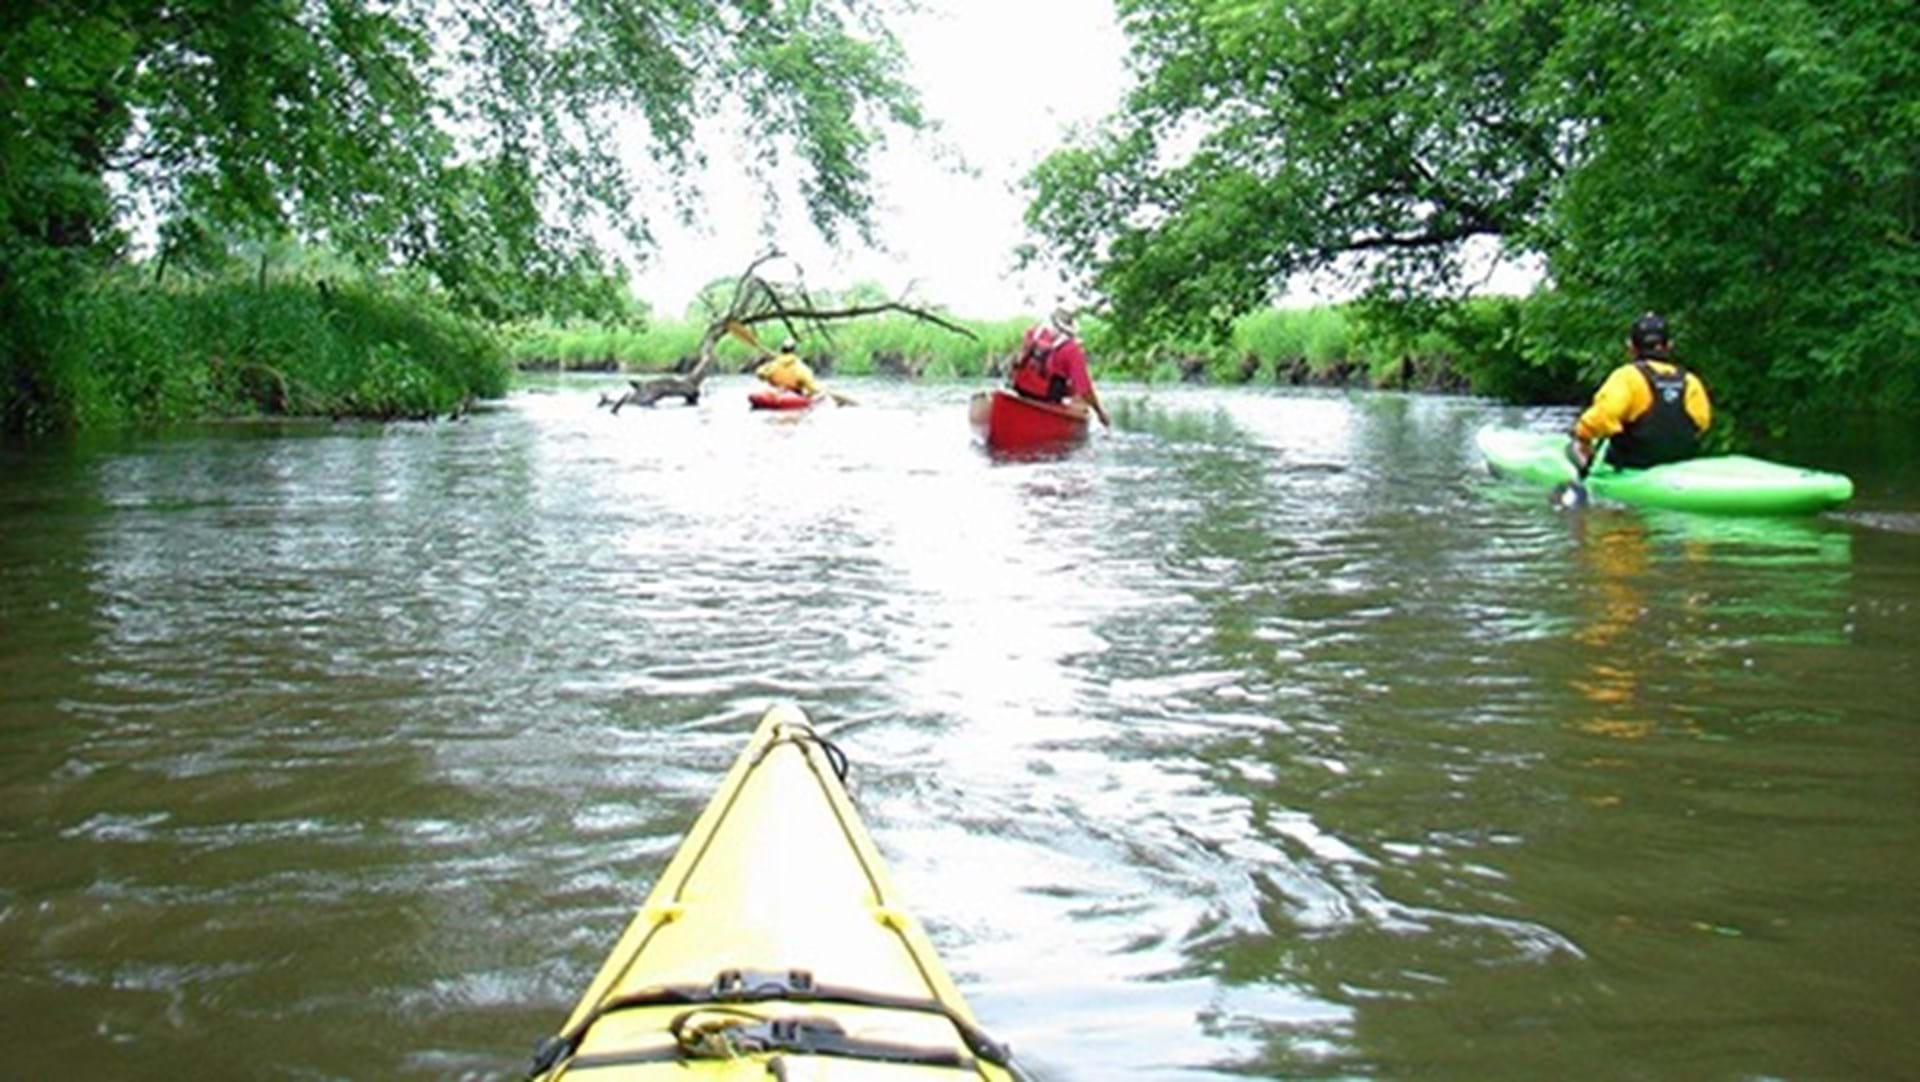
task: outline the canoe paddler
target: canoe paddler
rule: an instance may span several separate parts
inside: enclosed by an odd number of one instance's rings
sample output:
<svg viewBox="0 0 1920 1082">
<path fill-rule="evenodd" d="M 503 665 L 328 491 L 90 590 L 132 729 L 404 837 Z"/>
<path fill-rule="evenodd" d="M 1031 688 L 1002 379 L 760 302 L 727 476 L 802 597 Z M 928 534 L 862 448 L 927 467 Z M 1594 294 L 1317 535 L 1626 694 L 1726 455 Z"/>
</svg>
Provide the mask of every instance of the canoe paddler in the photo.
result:
<svg viewBox="0 0 1920 1082">
<path fill-rule="evenodd" d="M 1082 405 L 1091 410 L 1104 426 L 1111 427 L 1109 416 L 1100 402 L 1091 380 L 1084 350 L 1077 336 L 1077 313 L 1072 307 L 1063 304 L 1056 307 L 1048 320 L 1029 329 L 1023 337 L 1021 351 L 1009 373 L 1009 383 L 1012 390 L 1025 397 L 1047 402 Z"/>
<path fill-rule="evenodd" d="M 756 368 L 755 373 L 756 377 L 778 389 L 804 395 L 810 398 L 823 392 L 810 366 L 797 354 L 797 342 L 791 338 L 783 340 L 778 351 L 773 357 Z"/>
<path fill-rule="evenodd" d="M 1567 453 L 1583 476 L 1592 463 L 1594 443 L 1607 440 L 1606 462 L 1619 468 L 1644 468 L 1694 457 L 1699 452 L 1699 438 L 1711 424 L 1711 403 L 1703 381 L 1673 360 L 1668 325 L 1664 317 L 1649 310 L 1633 322 L 1626 343 L 1630 360 L 1612 371 L 1575 424 Z"/>
</svg>

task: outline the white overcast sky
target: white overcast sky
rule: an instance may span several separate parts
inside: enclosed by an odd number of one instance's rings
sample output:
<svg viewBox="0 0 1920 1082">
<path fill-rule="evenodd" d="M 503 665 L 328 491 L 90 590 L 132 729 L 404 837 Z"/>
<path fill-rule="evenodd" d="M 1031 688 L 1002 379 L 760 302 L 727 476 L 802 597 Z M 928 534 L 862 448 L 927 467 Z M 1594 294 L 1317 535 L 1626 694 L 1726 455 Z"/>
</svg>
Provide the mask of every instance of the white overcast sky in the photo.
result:
<svg viewBox="0 0 1920 1082">
<path fill-rule="evenodd" d="M 874 163 L 879 211 L 875 236 L 888 250 L 870 250 L 852 235 L 831 247 L 809 228 L 795 197 L 778 231 L 777 244 L 803 271 L 809 288 L 833 289 L 869 280 L 964 316 L 987 318 L 1036 313 L 1050 307 L 1059 293 L 1051 279 L 1037 272 L 1016 279 L 1011 270 L 1014 246 L 1027 239 L 1021 219 L 1026 204 L 1013 187 L 1029 169 L 1059 145 L 1067 128 L 1097 120 L 1117 108 L 1123 91 L 1125 45 L 1110 0 L 927 0 L 923 11 L 895 24 L 927 116 L 942 125 L 940 137 L 959 151 L 977 175 L 958 175 L 911 139 L 897 138 Z M 660 245 L 634 279 L 635 291 L 663 316 L 679 316 L 700 288 L 716 278 L 739 274 L 766 247 L 759 204 L 728 167 L 731 151 L 712 147 L 701 225 L 689 230 L 665 220 L 655 223 Z"/>
<path fill-rule="evenodd" d="M 1096 123 L 1117 109 L 1127 86 L 1126 45 L 1110 0 L 924 0 L 921 11 L 895 24 L 927 116 L 941 125 L 940 138 L 961 153 L 974 172 L 960 175 L 911 138 L 898 138 L 875 161 L 878 250 L 850 235 L 830 246 L 807 223 L 797 195 L 787 200 L 774 242 L 814 289 L 836 289 L 876 281 L 894 295 L 970 317 L 993 318 L 1040 314 L 1062 298 L 1058 283 L 1043 269 L 1014 274 L 1013 249 L 1028 238 L 1022 220 L 1026 202 L 1015 186 L 1030 169 L 1063 142 L 1072 127 Z M 654 225 L 660 244 L 634 277 L 634 290 L 662 316 L 679 317 L 705 283 L 741 273 L 769 245 L 762 205 L 735 167 L 737 151 L 711 145 L 701 225 L 687 230 L 664 217 Z M 1524 293 L 1540 278 L 1534 266 L 1495 263 L 1496 244 L 1474 244 L 1473 273 L 1486 275 L 1481 290 Z M 1312 303 L 1351 296 L 1351 286 L 1330 275 L 1295 283 L 1284 303 Z"/>
</svg>

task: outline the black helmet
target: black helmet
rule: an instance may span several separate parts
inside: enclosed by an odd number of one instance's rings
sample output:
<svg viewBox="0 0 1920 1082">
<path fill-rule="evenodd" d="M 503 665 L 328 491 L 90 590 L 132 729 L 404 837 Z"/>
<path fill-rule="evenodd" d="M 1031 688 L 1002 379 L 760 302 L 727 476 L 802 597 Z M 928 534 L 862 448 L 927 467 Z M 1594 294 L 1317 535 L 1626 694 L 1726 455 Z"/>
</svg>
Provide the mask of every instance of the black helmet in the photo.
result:
<svg viewBox="0 0 1920 1082">
<path fill-rule="evenodd" d="M 1666 357 L 1670 344 L 1668 324 L 1665 317 L 1649 310 L 1636 319 L 1630 328 L 1630 343 L 1637 354 L 1659 357 Z"/>
</svg>

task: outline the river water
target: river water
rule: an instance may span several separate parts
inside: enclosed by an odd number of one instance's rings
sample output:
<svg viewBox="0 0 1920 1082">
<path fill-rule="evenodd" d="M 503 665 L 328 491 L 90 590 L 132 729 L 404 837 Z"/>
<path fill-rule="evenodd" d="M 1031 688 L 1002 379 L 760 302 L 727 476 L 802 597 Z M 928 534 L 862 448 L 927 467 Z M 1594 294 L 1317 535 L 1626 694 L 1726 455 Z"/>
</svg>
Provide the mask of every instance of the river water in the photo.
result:
<svg viewBox="0 0 1920 1082">
<path fill-rule="evenodd" d="M 1568 415 L 1473 400 L 1362 393 L 1109 387 L 1121 424 L 1057 461 L 997 462 L 971 441 L 963 385 L 842 384 L 861 404 L 796 416 L 749 413 L 741 380 L 721 379 L 698 408 L 597 409 L 598 382 L 559 381 L 457 424 L 241 427 L 0 456 L 0 999 L 14 1078 L 508 1078 L 561 1021 L 767 705 L 796 701 L 847 751 L 866 822 L 984 1025 L 1042 1079 L 1883 1079 L 1920 1077 L 1920 861 L 1920 481 L 1911 444 L 1793 447 L 1801 462 L 1851 471 L 1860 495 L 1844 515 L 1735 521 L 1600 507 L 1564 514 L 1483 474 L 1469 438 L 1485 422 L 1564 427 Z"/>
</svg>

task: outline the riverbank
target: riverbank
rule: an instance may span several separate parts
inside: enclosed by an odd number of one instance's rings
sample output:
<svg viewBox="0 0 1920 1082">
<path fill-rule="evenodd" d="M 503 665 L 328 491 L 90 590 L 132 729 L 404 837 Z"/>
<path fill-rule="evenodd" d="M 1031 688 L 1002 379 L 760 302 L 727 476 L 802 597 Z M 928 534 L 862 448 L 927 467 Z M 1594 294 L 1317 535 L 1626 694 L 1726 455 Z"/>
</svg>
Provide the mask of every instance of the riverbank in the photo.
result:
<svg viewBox="0 0 1920 1082">
<path fill-rule="evenodd" d="M 36 357 L 13 356 L 0 387 L 0 428 L 13 432 L 80 431 L 222 419 L 301 418 L 426 419 L 464 413 L 475 401 L 503 396 L 512 371 L 685 372 L 694 365 L 706 324 L 703 318 L 493 324 L 461 313 L 433 291 L 399 279 L 336 274 L 179 276 L 162 284 L 132 265 L 104 275 L 72 294 L 37 328 Z M 1573 369 L 1547 374 L 1499 348 L 1520 301 L 1475 302 L 1448 328 L 1411 334 L 1385 329 L 1346 306 L 1267 310 L 1238 319 L 1225 343 L 1171 342 L 1145 349 L 1124 345 L 1103 320 L 1088 315 L 1082 326 L 1095 376 L 1158 383 L 1386 388 L 1540 401 L 1569 400 L 1581 387 Z M 838 324 L 800 346 L 820 374 L 939 380 L 997 378 L 1012 364 L 1032 315 L 990 320 L 952 318 L 966 335 L 898 314 Z M 728 337 L 716 346 L 719 371 L 749 371 L 766 355 Z"/>
<path fill-rule="evenodd" d="M 1506 297 L 1472 301 L 1447 325 L 1414 333 L 1371 322 L 1350 305 L 1265 310 L 1235 320 L 1226 343 L 1172 342 L 1142 350 L 1121 344 L 1103 321 L 1092 315 L 1083 320 L 1083 334 L 1095 378 L 1116 377 L 1152 383 L 1357 387 L 1478 395 L 1538 402 L 1574 401 L 1588 389 L 1575 365 L 1532 366 L 1509 345 L 1522 301 Z M 957 319 L 973 334 L 970 339 L 904 316 L 887 316 L 835 327 L 830 336 L 801 342 L 801 354 L 820 375 L 883 375 L 907 378 L 989 378 L 1005 374 L 1033 317 L 988 321 Z M 660 374 L 690 371 L 705 325 L 691 320 L 656 320 L 646 324 L 544 323 L 518 325 L 505 331 L 507 356 L 521 370 Z M 716 353 L 722 371 L 749 371 L 762 356 L 737 342 L 723 340 Z"/>
<path fill-rule="evenodd" d="M 0 430 L 16 433 L 95 430 L 220 419 L 297 418 L 427 419 L 462 414 L 476 402 L 505 395 L 513 370 L 664 374 L 691 370 L 708 324 L 697 312 L 681 319 L 646 318 L 640 305 L 618 321 L 492 323 L 462 313 L 432 290 L 392 277 L 294 275 L 267 281 L 245 276 L 204 277 L 159 286 L 129 267 L 72 294 L 36 345 L 48 359 L 22 364 L 16 355 L 0 380 Z M 1222 342 L 1174 341 L 1143 348 L 1125 342 L 1097 315 L 1083 317 L 1082 328 L 1095 378 L 1154 384 L 1332 387 L 1472 395 L 1520 404 L 1572 404 L 1585 400 L 1597 378 L 1575 359 L 1529 347 L 1524 320 L 1540 299 L 1493 297 L 1472 300 L 1413 327 L 1358 304 L 1265 310 L 1234 320 Z M 946 317 L 966 335 L 900 314 L 840 323 L 801 341 L 801 352 L 820 375 L 934 380 L 999 378 L 1012 363 L 1032 316 L 987 320 Z M 1811 399 L 1792 412 L 1769 411 L 1762 426 L 1747 425 L 1739 384 L 1714 371 L 1717 447 L 1732 450 L 1833 412 Z M 766 353 L 728 337 L 716 344 L 716 372 L 749 372 Z"/>
<path fill-rule="evenodd" d="M 8 431 L 86 430 L 210 419 L 266 417 L 351 417 L 383 420 L 441 418 L 507 392 L 511 371 L 497 334 L 488 326 L 460 316 L 431 292 L 394 282 L 325 277 L 268 280 L 222 277 L 159 285 L 130 270 L 105 276 L 72 294 L 41 324 L 40 357 L 12 357 L 0 393 L 0 414 Z"/>
</svg>

